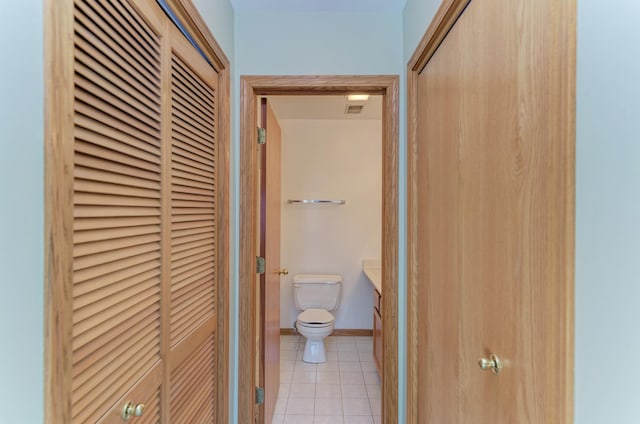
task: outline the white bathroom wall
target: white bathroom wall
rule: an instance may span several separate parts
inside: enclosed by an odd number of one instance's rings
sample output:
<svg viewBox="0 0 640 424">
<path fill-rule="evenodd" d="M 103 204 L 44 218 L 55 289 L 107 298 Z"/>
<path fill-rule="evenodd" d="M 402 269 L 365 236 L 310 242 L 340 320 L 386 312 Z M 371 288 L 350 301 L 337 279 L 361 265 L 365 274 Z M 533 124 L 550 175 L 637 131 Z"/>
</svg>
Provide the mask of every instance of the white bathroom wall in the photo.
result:
<svg viewBox="0 0 640 424">
<path fill-rule="evenodd" d="M 381 246 L 381 212 L 382 168 L 381 120 L 280 120 L 282 131 L 282 206 L 281 263 L 283 268 L 288 268 L 290 274 L 281 278 L 281 328 L 291 328 L 297 316 L 292 289 L 293 276 L 297 273 L 339 274 L 343 276 L 341 304 L 336 314 L 336 328 L 351 329 L 372 329 L 372 286 L 362 272 L 362 259 L 380 258 Z M 288 204 L 287 199 L 345 199 L 346 205 L 322 205 Z"/>
</svg>

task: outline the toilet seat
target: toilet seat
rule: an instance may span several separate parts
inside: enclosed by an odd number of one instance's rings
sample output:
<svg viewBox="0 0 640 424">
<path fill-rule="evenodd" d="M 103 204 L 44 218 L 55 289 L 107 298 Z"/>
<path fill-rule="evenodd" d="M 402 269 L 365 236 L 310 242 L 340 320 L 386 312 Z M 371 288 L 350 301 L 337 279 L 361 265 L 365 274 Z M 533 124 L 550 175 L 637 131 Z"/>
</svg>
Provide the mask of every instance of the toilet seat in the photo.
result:
<svg viewBox="0 0 640 424">
<path fill-rule="evenodd" d="M 327 327 L 333 325 L 335 318 L 331 313 L 324 309 L 311 308 L 304 311 L 298 315 L 297 322 L 299 326 L 311 328 L 318 328 Z"/>
</svg>

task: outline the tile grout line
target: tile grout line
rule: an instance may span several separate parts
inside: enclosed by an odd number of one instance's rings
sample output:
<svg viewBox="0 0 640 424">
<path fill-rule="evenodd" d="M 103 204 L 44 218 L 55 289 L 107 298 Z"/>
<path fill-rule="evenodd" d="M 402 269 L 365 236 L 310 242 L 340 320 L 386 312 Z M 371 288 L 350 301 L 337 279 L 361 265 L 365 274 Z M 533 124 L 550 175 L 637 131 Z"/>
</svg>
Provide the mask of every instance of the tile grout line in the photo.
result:
<svg viewBox="0 0 640 424">
<path fill-rule="evenodd" d="M 347 417 L 345 414 L 345 401 L 343 387 L 343 378 L 346 372 L 357 372 L 360 374 L 362 383 L 354 384 L 363 387 L 364 391 L 362 394 L 368 407 L 369 413 L 362 416 L 368 416 L 375 424 L 375 415 L 373 404 L 377 399 L 374 394 L 371 394 L 369 388 L 375 386 L 375 383 L 367 384 L 368 380 L 365 380 L 365 372 L 372 373 L 369 365 L 365 371 L 363 362 L 372 362 L 363 360 L 361 353 L 370 351 L 370 348 L 361 349 L 359 346 L 370 344 L 370 340 L 363 342 L 359 340 L 346 341 L 340 344 L 337 339 L 333 339 L 333 344 L 335 348 L 336 363 L 337 367 L 335 374 L 338 378 L 337 380 L 325 381 L 322 383 L 319 380 L 320 367 L 317 363 L 313 368 L 314 372 L 313 390 L 313 417 L 309 417 L 315 421 L 317 417 L 323 417 L 317 414 L 324 411 L 318 411 L 318 391 L 320 383 L 329 386 L 337 385 L 339 392 L 338 400 L 341 405 L 341 417 L 343 420 Z M 285 360 L 293 363 L 293 375 L 296 371 L 301 372 L 305 372 L 301 365 L 303 364 L 302 353 L 304 349 L 304 344 L 298 339 L 294 342 L 287 340 L 286 345 L 295 353 L 295 357 L 291 360 Z M 304 384 L 302 383 L 294 383 L 293 379 L 288 383 L 290 392 L 286 394 L 284 415 L 279 416 L 284 420 L 295 415 L 286 414 L 291 399 L 291 386 L 294 384 Z M 344 367 L 345 362 L 352 363 L 357 363 L 357 367 Z M 340 345 L 354 345 L 353 348 L 339 349 Z M 331 375 L 335 372 L 331 369 L 323 370 Z M 345 356 L 350 360 L 342 361 Z M 330 394 L 328 399 L 335 399 Z M 340 351 L 347 354 L 340 355 Z M 334 356 L 332 353 L 327 356 Z M 327 402 L 329 405 L 333 402 Z M 289 357 L 293 356 L 289 353 Z M 378 380 L 378 387 L 380 383 Z"/>
</svg>

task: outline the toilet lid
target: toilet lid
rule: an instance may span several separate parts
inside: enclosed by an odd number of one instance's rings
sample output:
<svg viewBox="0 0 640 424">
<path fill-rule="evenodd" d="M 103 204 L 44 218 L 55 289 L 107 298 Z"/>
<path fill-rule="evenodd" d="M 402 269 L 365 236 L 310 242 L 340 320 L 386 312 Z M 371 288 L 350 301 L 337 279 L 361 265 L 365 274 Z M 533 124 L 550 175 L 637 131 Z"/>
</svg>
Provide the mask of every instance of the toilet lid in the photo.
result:
<svg viewBox="0 0 640 424">
<path fill-rule="evenodd" d="M 333 322 L 335 318 L 331 313 L 324 309 L 315 309 L 311 308 L 313 309 L 308 309 L 299 314 L 298 319 L 300 322 L 308 324 L 325 324 Z"/>
</svg>

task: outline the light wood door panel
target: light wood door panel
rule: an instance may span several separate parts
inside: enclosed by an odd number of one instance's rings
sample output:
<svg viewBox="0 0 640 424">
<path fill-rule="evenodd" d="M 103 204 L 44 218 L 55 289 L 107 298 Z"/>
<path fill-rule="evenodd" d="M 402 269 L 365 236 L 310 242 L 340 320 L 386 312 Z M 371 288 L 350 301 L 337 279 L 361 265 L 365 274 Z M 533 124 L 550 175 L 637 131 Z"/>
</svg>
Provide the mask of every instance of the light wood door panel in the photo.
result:
<svg viewBox="0 0 640 424">
<path fill-rule="evenodd" d="M 266 144 L 261 147 L 261 200 L 260 228 L 261 236 L 260 254 L 265 258 L 266 271 L 261 277 L 261 330 L 262 336 L 261 355 L 263 374 L 260 379 L 265 391 L 264 422 L 271 423 L 278 395 L 280 371 L 280 272 L 281 266 L 280 262 L 281 172 L 281 129 L 274 113 L 266 98 L 262 98 L 261 103 L 262 126 L 266 131 Z"/>
<path fill-rule="evenodd" d="M 74 216 L 72 344 L 71 416 L 73 422 L 120 422 L 125 393 L 158 406 L 161 377 L 161 236 L 161 88 L 160 59 L 162 20 L 154 8 L 143 13 L 127 1 L 117 1 L 110 3 L 78 1 L 74 12 L 74 83 Z"/>
<path fill-rule="evenodd" d="M 169 379 L 168 383 L 169 399 L 168 419 L 172 422 L 214 422 L 216 418 L 217 370 L 216 335 L 218 270 L 217 195 L 218 189 L 218 96 L 217 73 L 173 25 L 169 34 L 171 38 L 171 53 L 167 60 L 170 71 L 170 125 L 171 140 L 166 149 L 171 152 L 166 184 L 170 193 L 169 215 L 170 240 L 165 241 L 168 245 L 170 268 L 167 272 L 169 293 L 170 328 L 169 335 L 171 348 L 168 357 Z"/>
<path fill-rule="evenodd" d="M 219 289 L 226 284 L 222 279 L 226 244 L 225 215 L 225 149 L 220 140 L 220 116 L 219 73 L 181 33 L 154 0 L 115 0 L 108 2 L 78 0 L 46 5 L 53 15 L 49 34 L 62 42 L 72 41 L 66 56 L 53 58 L 54 84 L 66 85 L 66 91 L 55 85 L 52 96 L 62 104 L 48 101 L 48 114 L 58 116 L 59 122 L 48 123 L 57 137 L 47 152 L 47 175 L 65 187 L 48 187 L 47 197 L 59 207 L 53 211 L 70 230 L 53 228 L 49 217 L 47 225 L 53 247 L 47 247 L 51 300 L 47 328 L 61 337 L 54 341 L 48 333 L 47 422 L 81 423 L 122 423 L 123 406 L 129 402 L 145 405 L 142 417 L 131 417 L 131 423 L 214 422 L 224 416 L 223 372 L 220 363 L 225 357 L 218 344 L 227 337 L 218 333 Z M 56 115 L 51 108 L 65 109 Z"/>
<path fill-rule="evenodd" d="M 447 35 L 415 74 L 415 167 L 410 179 L 415 184 L 413 228 L 416 306 L 418 320 L 414 356 L 416 405 L 410 405 L 410 422 L 501 423 L 571 422 L 571 350 L 573 219 L 573 85 L 572 2 L 538 1 L 472 0 L 448 30 L 440 30 Z M 494 353 L 503 360 L 503 369 L 497 374 L 479 369 L 478 359 Z"/>
</svg>

